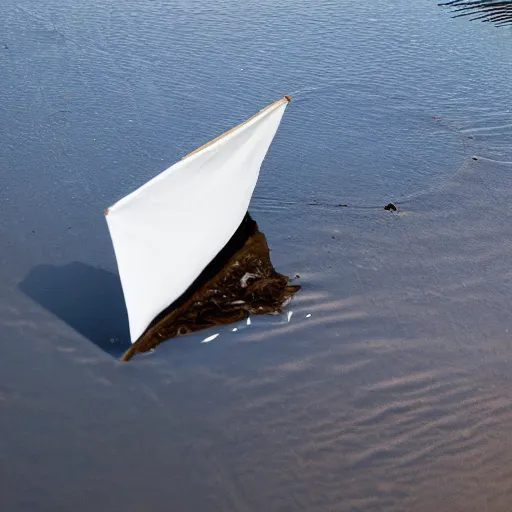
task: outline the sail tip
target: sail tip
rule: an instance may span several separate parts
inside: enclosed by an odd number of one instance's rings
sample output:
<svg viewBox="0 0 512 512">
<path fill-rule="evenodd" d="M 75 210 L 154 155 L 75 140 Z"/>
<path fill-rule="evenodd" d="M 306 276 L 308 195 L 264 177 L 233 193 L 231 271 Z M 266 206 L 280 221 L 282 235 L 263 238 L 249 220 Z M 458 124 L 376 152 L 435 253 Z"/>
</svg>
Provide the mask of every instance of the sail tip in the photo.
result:
<svg viewBox="0 0 512 512">
<path fill-rule="evenodd" d="M 292 100 L 292 97 L 289 95 L 285 95 L 284 98 L 289 102 L 293 101 Z"/>
</svg>

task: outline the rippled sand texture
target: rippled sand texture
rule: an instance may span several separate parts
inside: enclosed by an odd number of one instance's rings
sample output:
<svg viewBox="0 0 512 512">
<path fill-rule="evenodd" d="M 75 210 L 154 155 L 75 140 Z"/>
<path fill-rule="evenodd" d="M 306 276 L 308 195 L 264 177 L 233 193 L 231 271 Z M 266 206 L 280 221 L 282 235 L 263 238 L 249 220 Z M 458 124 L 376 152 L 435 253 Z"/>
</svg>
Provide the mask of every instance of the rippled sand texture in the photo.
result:
<svg viewBox="0 0 512 512">
<path fill-rule="evenodd" d="M 166 511 L 509 512 L 512 501 L 511 440 L 512 155 L 512 37 L 508 29 L 453 19 L 432 0 L 364 2 L 209 2 L 117 1 L 93 2 L 6 0 L 0 4 L 0 342 L 0 509 L 17 512 Z M 290 305 L 293 317 L 263 318 L 218 330 L 218 337 L 204 344 L 210 330 L 160 345 L 156 351 L 125 366 L 116 360 L 125 349 L 127 324 L 111 244 L 102 211 L 108 206 L 192 150 L 285 93 L 295 95 L 262 170 L 251 210 L 270 246 L 272 264 L 286 275 L 300 274 L 302 289 Z M 396 214 L 382 209 L 389 201 L 399 206 Z"/>
</svg>

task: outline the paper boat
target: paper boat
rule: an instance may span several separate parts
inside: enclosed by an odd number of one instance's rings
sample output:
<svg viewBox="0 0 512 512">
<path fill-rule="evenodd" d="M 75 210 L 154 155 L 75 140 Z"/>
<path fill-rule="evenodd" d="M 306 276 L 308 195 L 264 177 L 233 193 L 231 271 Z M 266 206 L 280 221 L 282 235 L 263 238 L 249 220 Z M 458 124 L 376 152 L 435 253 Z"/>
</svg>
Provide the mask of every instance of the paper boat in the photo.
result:
<svg viewBox="0 0 512 512">
<path fill-rule="evenodd" d="M 128 314 L 131 341 L 134 345 L 188 289 L 227 245 L 243 224 L 259 174 L 260 168 L 291 97 L 285 96 L 246 121 L 199 148 L 106 210 L 105 214 L 114 248 Z"/>
</svg>

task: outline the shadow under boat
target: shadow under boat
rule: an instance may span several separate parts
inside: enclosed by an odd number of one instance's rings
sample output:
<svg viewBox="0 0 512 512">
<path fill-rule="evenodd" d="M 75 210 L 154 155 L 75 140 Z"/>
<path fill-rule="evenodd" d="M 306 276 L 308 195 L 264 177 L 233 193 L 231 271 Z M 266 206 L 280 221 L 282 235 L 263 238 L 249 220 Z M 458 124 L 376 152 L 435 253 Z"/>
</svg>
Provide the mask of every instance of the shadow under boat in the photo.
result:
<svg viewBox="0 0 512 512">
<path fill-rule="evenodd" d="M 127 312 L 125 307 L 123 293 L 119 277 L 114 273 L 79 262 L 73 262 L 60 266 L 46 264 L 34 267 L 19 285 L 19 289 L 26 295 L 56 316 L 109 354 L 119 357 L 131 346 Z"/>
<path fill-rule="evenodd" d="M 248 212 L 238 229 L 226 245 L 203 271 L 182 296 L 156 317 L 143 334 L 125 353 L 120 360 L 127 361 L 137 354 L 149 351 L 164 341 L 215 326 L 233 323 L 247 318 L 252 315 L 281 313 L 285 305 L 300 288 L 300 285 L 291 285 L 288 276 L 278 273 L 271 263 L 268 244 L 265 236 Z"/>
<path fill-rule="evenodd" d="M 290 285 L 288 277 L 277 272 L 272 265 L 265 235 L 260 230 L 248 212 L 238 229 L 226 245 L 203 271 L 182 296 L 156 317 L 144 333 L 134 344 L 130 343 L 128 318 L 119 276 L 114 273 L 79 262 L 73 262 L 63 266 L 43 265 L 35 267 L 19 285 L 21 291 L 109 354 L 127 361 L 138 353 L 146 352 L 167 340 L 214 326 L 230 324 L 245 319 L 251 315 L 280 313 L 288 300 L 300 289 L 299 285 Z"/>
</svg>

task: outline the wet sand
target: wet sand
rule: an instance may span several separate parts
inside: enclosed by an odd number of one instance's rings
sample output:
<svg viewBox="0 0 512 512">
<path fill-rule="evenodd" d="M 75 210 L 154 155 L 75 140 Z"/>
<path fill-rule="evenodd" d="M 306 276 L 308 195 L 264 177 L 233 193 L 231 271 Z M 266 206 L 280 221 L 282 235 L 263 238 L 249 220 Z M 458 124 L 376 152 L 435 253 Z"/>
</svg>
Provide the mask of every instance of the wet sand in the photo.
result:
<svg viewBox="0 0 512 512">
<path fill-rule="evenodd" d="M 370 12 L 366 4 L 285 5 L 264 3 L 238 10 L 226 4 L 107 3 L 86 5 L 25 0 L 1 5 L 6 49 L 0 51 L 0 208 L 0 337 L 3 346 L 0 361 L 0 508 L 11 511 L 169 511 L 443 511 L 508 512 L 512 498 L 510 468 L 512 397 L 510 393 L 512 265 L 510 206 L 512 194 L 511 32 L 452 18 L 429 1 L 379 3 Z M 211 343 L 201 343 L 211 330 L 160 345 L 156 351 L 124 365 L 117 360 L 127 346 L 127 326 L 113 253 L 103 215 L 104 208 L 200 144 L 248 116 L 284 92 L 295 95 L 264 166 L 250 210 L 270 245 L 272 264 L 286 275 L 300 274 L 301 289 L 290 307 L 293 317 L 261 317 L 233 332 L 226 326 Z M 391 201 L 399 208 L 397 213 L 382 208 Z"/>
</svg>

